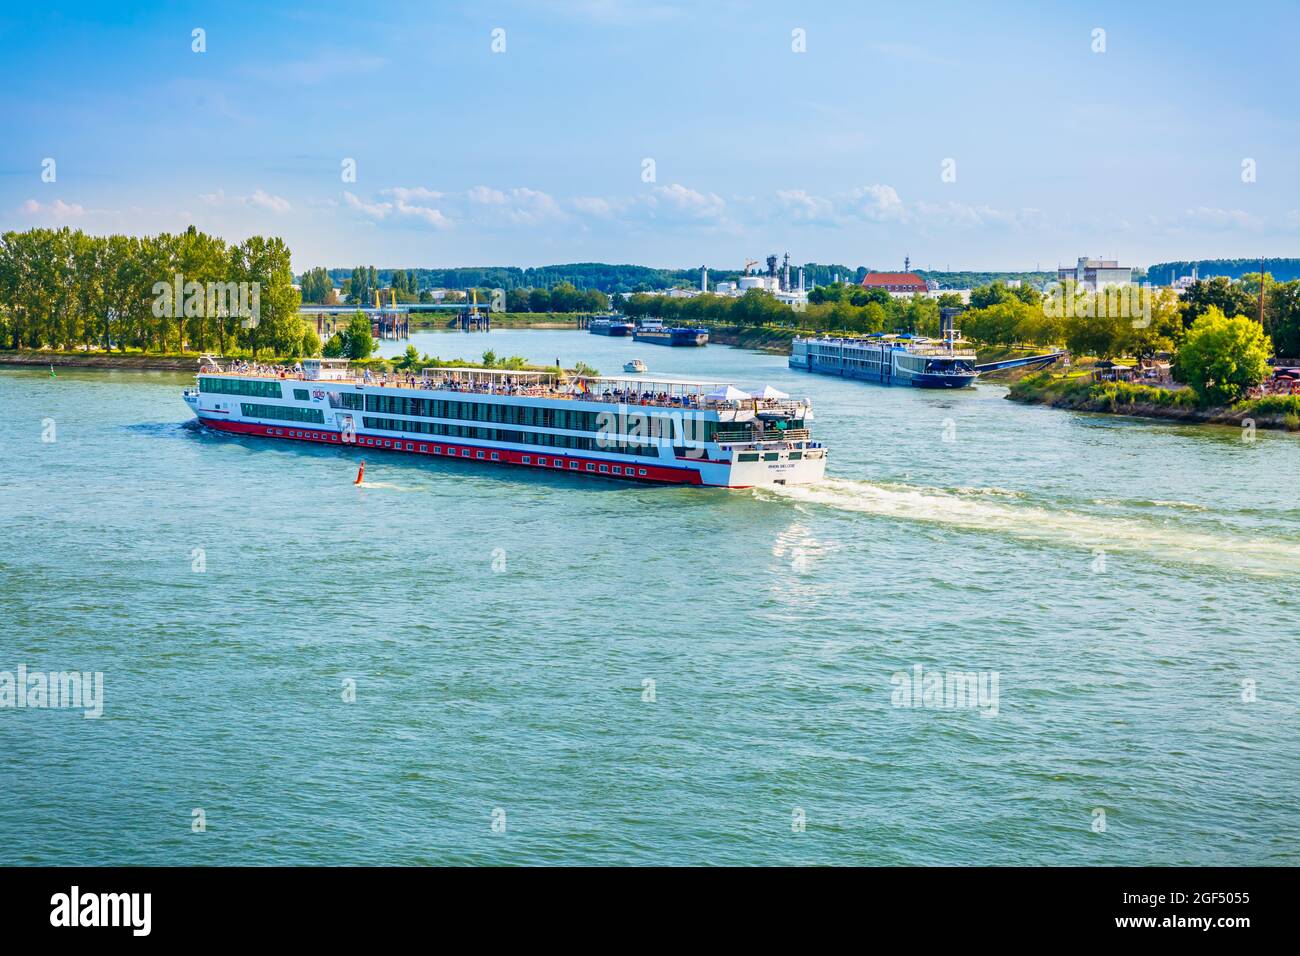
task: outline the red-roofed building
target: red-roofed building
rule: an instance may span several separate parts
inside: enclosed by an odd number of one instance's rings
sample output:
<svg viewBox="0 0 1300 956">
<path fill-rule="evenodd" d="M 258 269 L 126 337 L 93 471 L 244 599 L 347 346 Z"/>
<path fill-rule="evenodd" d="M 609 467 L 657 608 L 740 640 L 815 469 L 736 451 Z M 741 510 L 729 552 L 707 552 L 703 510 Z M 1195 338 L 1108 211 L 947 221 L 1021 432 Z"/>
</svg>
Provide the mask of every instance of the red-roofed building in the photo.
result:
<svg viewBox="0 0 1300 956">
<path fill-rule="evenodd" d="M 881 288 L 891 293 L 924 293 L 928 290 L 925 280 L 913 273 L 907 272 L 899 273 L 885 272 L 867 273 L 861 284 L 865 288 Z"/>
</svg>

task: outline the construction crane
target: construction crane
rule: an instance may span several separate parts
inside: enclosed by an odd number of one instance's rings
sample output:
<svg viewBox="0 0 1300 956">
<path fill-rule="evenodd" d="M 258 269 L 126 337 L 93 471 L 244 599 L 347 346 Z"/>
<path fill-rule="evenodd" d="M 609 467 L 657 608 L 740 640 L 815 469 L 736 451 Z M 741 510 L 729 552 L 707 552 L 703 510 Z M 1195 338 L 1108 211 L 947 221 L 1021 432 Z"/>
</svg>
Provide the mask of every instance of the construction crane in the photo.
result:
<svg viewBox="0 0 1300 956">
<path fill-rule="evenodd" d="M 747 259 L 744 265 L 743 274 L 748 275 L 750 274 L 751 267 L 759 265 L 759 260 Z"/>
</svg>

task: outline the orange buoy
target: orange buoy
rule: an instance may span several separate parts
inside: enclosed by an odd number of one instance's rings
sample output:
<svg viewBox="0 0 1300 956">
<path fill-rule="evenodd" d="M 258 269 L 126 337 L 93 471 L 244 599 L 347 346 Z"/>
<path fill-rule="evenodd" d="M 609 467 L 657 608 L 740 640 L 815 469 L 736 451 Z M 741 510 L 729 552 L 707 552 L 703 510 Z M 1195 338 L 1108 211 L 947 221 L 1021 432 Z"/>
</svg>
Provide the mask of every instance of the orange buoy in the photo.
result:
<svg viewBox="0 0 1300 956">
<path fill-rule="evenodd" d="M 359 470 L 354 484 L 358 485 L 363 482 L 365 470 L 365 463 L 363 459 L 360 464 Z"/>
</svg>

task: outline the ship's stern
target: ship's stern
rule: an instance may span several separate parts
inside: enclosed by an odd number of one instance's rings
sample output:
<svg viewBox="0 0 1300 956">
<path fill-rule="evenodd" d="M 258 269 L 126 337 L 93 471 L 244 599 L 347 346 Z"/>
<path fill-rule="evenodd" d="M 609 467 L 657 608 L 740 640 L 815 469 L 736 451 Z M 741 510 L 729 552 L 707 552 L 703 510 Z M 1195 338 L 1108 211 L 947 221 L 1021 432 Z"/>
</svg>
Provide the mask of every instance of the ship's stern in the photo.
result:
<svg viewBox="0 0 1300 956">
<path fill-rule="evenodd" d="M 810 442 L 801 448 L 734 449 L 726 486 L 734 488 L 745 488 L 778 485 L 809 484 L 821 481 L 825 472 L 827 450 L 819 444 Z"/>
</svg>

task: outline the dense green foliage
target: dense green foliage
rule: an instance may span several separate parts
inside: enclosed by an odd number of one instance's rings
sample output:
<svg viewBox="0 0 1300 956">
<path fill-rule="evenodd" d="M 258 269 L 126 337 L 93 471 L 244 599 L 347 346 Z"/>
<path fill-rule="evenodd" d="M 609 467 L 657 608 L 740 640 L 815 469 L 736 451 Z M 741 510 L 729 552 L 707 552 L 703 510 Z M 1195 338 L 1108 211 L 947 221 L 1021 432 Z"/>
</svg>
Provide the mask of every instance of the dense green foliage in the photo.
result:
<svg viewBox="0 0 1300 956">
<path fill-rule="evenodd" d="M 840 284 L 813 289 L 807 309 L 797 311 L 765 291 L 752 289 L 737 298 L 707 294 L 686 298 L 641 294 L 615 298 L 615 306 L 631 319 L 651 317 L 675 324 L 711 323 L 744 326 L 774 325 L 826 331 L 861 333 L 904 331 L 933 335 L 938 333 L 939 305 L 935 300 L 923 297 L 896 298 L 883 291 Z"/>
<path fill-rule="evenodd" d="M 1141 405 L 1192 409 L 1197 406 L 1197 395 L 1191 389 L 1171 389 L 1137 383 L 1119 381 L 1097 383 L 1092 386 L 1090 393 L 1092 400 L 1110 412 L 1120 408 Z"/>
<path fill-rule="evenodd" d="M 364 294 L 376 288 L 392 286 L 395 274 L 406 274 L 408 289 L 413 277 L 415 284 L 414 290 L 436 288 L 467 290 L 472 288 L 487 289 L 548 289 L 560 283 L 568 283 L 579 289 L 591 289 L 607 292 L 630 292 L 639 288 L 658 289 L 670 287 L 682 279 L 685 270 L 667 270 L 631 265 L 610 265 L 598 263 L 579 263 L 531 268 L 505 267 L 465 267 L 442 269 L 368 269 L 358 286 L 357 270 L 332 269 L 328 272 L 336 281 L 348 280 Z"/>
<path fill-rule="evenodd" d="M 315 336 L 305 335 L 306 324 L 298 317 L 299 293 L 293 288 L 289 249 L 280 238 L 253 237 L 234 245 L 191 228 L 182 233 L 145 237 L 89 235 L 79 230 L 39 228 L 0 235 L 0 341 L 9 348 L 139 349 L 154 352 L 218 349 L 224 353 L 235 349 L 268 350 L 283 356 L 299 356 Z M 258 287 L 257 322 L 240 315 L 233 299 L 213 294 L 213 287 L 232 283 Z M 177 275 L 182 277 L 183 295 L 176 301 L 172 292 Z"/>
<path fill-rule="evenodd" d="M 315 268 L 304 273 L 300 281 L 302 302 L 321 305 L 338 305 L 338 297 L 328 273 L 324 268 Z"/>
<path fill-rule="evenodd" d="M 1013 384 L 1010 389 L 1010 397 L 1017 400 L 1042 402 L 1086 410 L 1114 412 L 1128 408 L 1144 406 L 1190 409 L 1197 408 L 1197 394 L 1189 389 L 1169 389 L 1137 383 L 1117 382 L 1094 382 L 1089 375 L 1061 376 L 1049 370 L 1028 375 Z"/>
<path fill-rule="evenodd" d="M 344 357 L 355 360 L 368 358 L 374 351 L 375 343 L 372 333 L 372 323 L 365 313 L 358 311 L 351 317 L 347 326 L 336 331 L 324 348 L 324 354 L 328 357 Z"/>
<path fill-rule="evenodd" d="M 1216 307 L 1211 307 L 1190 327 L 1177 355 L 1178 376 L 1193 388 L 1203 403 L 1216 405 L 1230 403 L 1241 398 L 1248 388 L 1261 382 L 1267 375 L 1271 343 L 1258 323 L 1242 316 L 1227 317 Z"/>
<path fill-rule="evenodd" d="M 1250 401 L 1249 406 L 1252 410 L 1261 414 L 1268 414 L 1285 416 L 1292 415 L 1300 416 L 1300 395 L 1266 395 Z"/>
<path fill-rule="evenodd" d="M 1031 285 L 1039 289 L 1057 280 L 1057 273 L 1044 271 L 1008 272 L 989 272 L 913 270 L 920 277 L 937 282 L 940 289 L 974 289 L 981 286 L 1018 280 L 1024 285 Z"/>
<path fill-rule="evenodd" d="M 1187 328 L 1213 307 L 1228 317 L 1239 316 L 1257 320 L 1260 313 L 1259 292 L 1263 285 L 1263 317 L 1264 329 L 1271 339 L 1275 356 L 1291 360 L 1300 360 L 1300 278 L 1278 283 L 1270 273 L 1247 272 L 1234 283 L 1222 277 L 1196 282 L 1182 297 L 1182 322 Z"/>
<path fill-rule="evenodd" d="M 571 282 L 561 281 L 548 288 L 543 287 L 510 289 L 505 292 L 505 311 L 515 313 L 538 313 L 567 312 L 590 313 L 607 311 L 610 306 L 609 297 L 603 292 L 596 289 L 578 289 Z"/>
<path fill-rule="evenodd" d="M 1271 284 L 1265 276 L 1265 330 L 1272 340 L 1275 355 L 1294 361 L 1300 361 L 1300 280 Z"/>
<path fill-rule="evenodd" d="M 1190 326 L 1200 317 L 1215 308 L 1225 316 L 1252 315 L 1257 314 L 1257 301 L 1243 285 L 1235 283 L 1223 276 L 1195 282 L 1182 296 L 1181 304 L 1182 322 L 1185 328 Z"/>
</svg>

